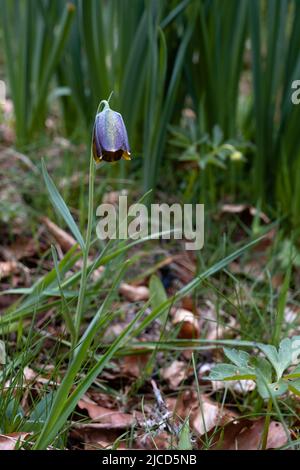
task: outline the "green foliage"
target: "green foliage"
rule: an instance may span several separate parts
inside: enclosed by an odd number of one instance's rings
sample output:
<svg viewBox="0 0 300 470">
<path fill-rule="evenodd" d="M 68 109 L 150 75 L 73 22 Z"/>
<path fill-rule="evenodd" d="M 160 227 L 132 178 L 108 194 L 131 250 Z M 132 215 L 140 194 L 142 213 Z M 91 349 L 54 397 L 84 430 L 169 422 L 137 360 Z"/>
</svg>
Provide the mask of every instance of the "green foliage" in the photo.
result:
<svg viewBox="0 0 300 470">
<path fill-rule="evenodd" d="M 171 127 L 171 132 L 174 136 L 169 143 L 184 150 L 178 159 L 180 161 L 196 161 L 200 170 L 205 170 L 208 165 L 212 165 L 224 170 L 226 169 L 226 164 L 228 160 L 235 161 L 243 161 L 244 157 L 242 153 L 238 148 L 238 143 L 234 144 L 228 141 L 223 141 L 223 133 L 219 126 L 214 126 L 211 138 L 207 133 L 195 140 L 195 141 L 180 128 Z M 193 130 L 197 132 L 197 128 Z"/>
<path fill-rule="evenodd" d="M 235 137 L 237 126 L 237 105 L 239 93 L 238 89 L 240 77 L 242 71 L 243 57 L 246 35 L 246 28 L 248 12 L 248 0 L 231 0 L 227 2 L 220 0 L 200 0 L 199 5 L 199 12 L 196 25 L 187 55 L 185 69 L 188 81 L 189 91 L 194 103 L 194 109 L 201 112 L 204 130 L 210 133 L 215 125 L 219 125 L 223 131 L 226 138 Z"/>
<path fill-rule="evenodd" d="M 85 244 L 81 234 L 67 206 L 63 199 L 59 193 L 53 181 L 49 175 L 47 171 L 46 166 L 43 159 L 42 164 L 42 169 L 43 175 L 45 182 L 50 198 L 51 202 L 56 210 L 61 215 L 65 222 L 68 226 L 82 249 L 83 251 L 85 248 Z"/>
<path fill-rule="evenodd" d="M 292 339 L 286 338 L 281 341 L 277 350 L 275 346 L 258 343 L 257 346 L 261 352 L 265 355 L 265 358 L 261 356 L 253 356 L 242 350 L 224 348 L 224 355 L 234 364 L 217 364 L 212 370 L 209 376 L 209 380 L 221 380 L 219 381 L 250 379 L 256 381 L 258 391 L 263 399 L 281 396 L 289 390 L 296 395 L 300 395 L 300 369 L 299 365 L 284 374 L 285 371 L 291 367 L 298 358 L 299 353 L 300 337 L 295 335 Z M 275 371 L 276 381 L 273 382 Z"/>
<path fill-rule="evenodd" d="M 0 363 L 1 365 L 6 363 L 6 355 L 5 344 L 4 342 L 0 340 Z"/>
<path fill-rule="evenodd" d="M 30 0 L 23 2 L 16 0 L 1 0 L 3 38 L 9 89 L 14 105 L 18 145 L 31 143 L 32 137 L 42 130 L 51 103 L 60 101 L 66 130 L 70 133 L 85 130 L 90 134 L 96 104 L 114 90 L 114 100 L 126 123 L 136 167 L 142 167 L 144 189 L 155 188 L 160 181 L 160 169 L 163 163 L 169 170 L 174 158 L 166 160 L 166 142 L 169 125 L 178 124 L 183 108 L 191 108 L 197 113 L 196 133 L 182 157 L 186 162 L 197 146 L 201 148 L 201 159 L 194 157 L 201 167 L 214 165 L 203 178 L 192 169 L 186 190 L 193 188 L 196 196 L 216 201 L 215 188 L 219 184 L 218 167 L 229 166 L 229 178 L 224 177 L 224 192 L 237 193 L 239 180 L 252 185 L 253 202 L 270 203 L 287 216 L 291 227 L 299 227 L 300 202 L 299 141 L 297 133 L 300 107 L 291 103 L 292 83 L 300 74 L 299 29 L 300 5 L 296 0 L 272 0 L 268 1 L 248 0 L 170 0 L 113 0 L 106 2 L 95 0 L 74 0 L 66 5 L 58 0 Z M 244 153 L 238 143 L 251 140 L 255 145 L 249 151 L 246 168 L 226 163 Z M 221 147 L 203 150 L 199 139 L 208 134 L 212 143 L 215 129 L 220 129 L 223 135 Z M 125 177 L 125 166 L 120 164 L 121 177 Z M 175 154 L 173 138 L 169 155 Z"/>
<path fill-rule="evenodd" d="M 227 189 L 234 194 L 238 181 L 238 177 L 242 172 L 246 151 L 250 148 L 250 144 L 237 139 L 233 139 L 225 140 L 222 129 L 217 125 L 213 127 L 211 135 L 201 131 L 201 118 L 193 116 L 183 118 L 181 126 L 170 126 L 171 140 L 170 138 L 169 143 L 175 151 L 172 151 L 172 160 L 183 163 L 185 162 L 189 163 L 191 167 L 189 172 L 185 175 L 179 175 L 182 180 L 183 176 L 186 180 L 180 184 L 184 187 L 184 200 L 188 202 L 199 199 L 208 203 L 216 204 L 220 194 L 217 189 L 218 188 L 225 193 Z"/>
<path fill-rule="evenodd" d="M 38 312 L 54 307 L 61 306 L 66 325 L 71 339 L 67 370 L 56 392 L 37 405 L 37 409 L 33 414 L 34 419 L 23 422 L 18 411 L 16 414 L 20 427 L 34 429 L 37 433 L 34 449 L 44 449 L 53 442 L 57 444 L 64 427 L 80 399 L 111 360 L 129 340 L 135 337 L 154 321 L 165 314 L 173 304 L 194 290 L 205 280 L 224 268 L 258 241 L 253 241 L 213 265 L 168 299 L 160 280 L 153 276 L 150 284 L 153 306 L 152 312 L 145 317 L 146 304 L 116 339 L 87 367 L 91 358 L 91 350 L 98 335 L 104 332 L 106 327 L 113 317 L 112 304 L 125 271 L 129 263 L 122 260 L 115 267 L 116 275 L 100 304 L 83 333 L 80 328 L 82 323 L 83 312 L 94 286 L 89 284 L 91 274 L 97 267 L 102 266 L 119 257 L 135 244 L 145 242 L 150 237 L 127 244 L 118 241 L 116 246 L 111 247 L 109 242 L 90 266 L 87 262 L 90 244 L 93 201 L 94 163 L 91 154 L 90 193 L 88 204 L 89 215 L 86 242 L 83 248 L 83 258 L 82 269 L 64 280 L 66 274 L 74 265 L 79 258 L 75 246 L 58 263 L 56 251 L 52 249 L 54 268 L 37 282 L 33 287 L 26 291 L 27 297 L 13 305 L 5 315 L 1 316 L 0 327 L 4 332 L 7 326 L 14 329 L 16 321 L 31 316 L 33 311 Z M 73 219 L 69 219 L 69 210 L 43 165 L 43 173 L 51 201 L 74 232 Z M 74 300 L 78 300 L 74 319 L 71 315 L 69 308 Z M 187 436 L 185 430 L 181 437 L 181 446 L 187 446 Z M 49 303 L 49 296 L 59 299 Z M 79 291 L 76 287 L 80 278 Z"/>
<path fill-rule="evenodd" d="M 153 274 L 150 279 L 149 286 L 150 291 L 151 307 L 154 309 L 162 304 L 167 301 L 168 298 L 164 287 L 159 277 L 158 276 Z M 166 308 L 165 313 L 166 314 L 161 316 L 166 317 L 168 316 L 168 308 Z M 164 320 L 166 319 L 165 317 Z"/>
<path fill-rule="evenodd" d="M 183 424 L 180 431 L 179 435 L 178 450 L 192 450 L 193 447 L 192 446 L 190 432 L 189 419 L 187 419 Z"/>
<path fill-rule="evenodd" d="M 294 223 L 299 224 L 299 216 L 300 210 L 298 193 L 299 185 L 299 177 L 300 153 L 297 131 L 300 115 L 300 107 L 292 104 L 292 82 L 299 78 L 300 68 L 300 60 L 299 49 L 296 45 L 300 39 L 299 19 L 300 15 L 300 5 L 298 1 L 274 0 L 263 2 L 249 0 L 250 15 L 249 20 L 250 27 L 254 101 L 255 138 L 257 147 L 255 158 L 253 175 L 254 185 L 257 197 L 273 199 L 278 198 L 286 213 L 290 214 Z"/>
<path fill-rule="evenodd" d="M 290 226 L 300 227 L 300 153 L 298 129 L 300 107 L 291 104 L 291 82 L 300 78 L 299 30 L 300 6 L 296 0 L 147 0 L 75 0 L 71 3 L 54 0 L 0 0 L 1 26 L 9 93 L 14 105 L 15 123 L 18 147 L 36 145 L 35 139 L 43 137 L 45 120 L 50 111 L 63 118 L 68 137 L 77 131 L 82 140 L 89 137 L 97 103 L 113 91 L 113 100 L 124 117 L 133 154 L 131 183 L 135 182 L 136 170 L 140 171 L 143 188 L 147 190 L 171 180 L 182 194 L 184 202 L 200 201 L 216 204 L 220 196 L 243 198 L 252 187 L 251 199 L 259 208 L 269 202 L 287 216 Z M 160 279 L 154 274 L 150 280 L 150 299 L 116 339 L 102 344 L 107 327 L 119 314 L 113 307 L 128 264 L 123 262 L 130 249 L 148 241 L 150 237 L 130 242 L 112 242 L 100 247 L 91 264 L 89 249 L 99 245 L 92 239 L 94 166 L 91 159 L 88 212 L 83 202 L 81 208 L 82 227 L 88 213 L 88 226 L 85 238 L 43 163 L 42 172 L 50 201 L 78 242 L 60 261 L 54 246 L 47 254 L 54 268 L 43 273 L 31 287 L 8 289 L 3 294 L 22 296 L 0 317 L 0 334 L 16 332 L 23 351 L 9 354 L 9 341 L 0 342 L 0 375 L 3 392 L 0 405 L 0 433 L 29 430 L 36 449 L 46 448 L 50 444 L 63 448 L 64 432 L 79 400 L 113 358 L 135 353 L 143 348 L 153 352 L 140 382 L 144 382 L 154 369 L 157 351 L 173 353 L 192 349 L 198 351 L 225 345 L 224 353 L 229 363 L 215 365 L 209 380 L 255 380 L 260 398 L 273 400 L 289 392 L 300 395 L 300 366 L 296 364 L 294 346 L 300 337 L 280 339 L 286 326 L 284 316 L 293 279 L 293 268 L 300 264 L 296 239 L 282 242 L 277 260 L 286 273 L 278 298 L 270 283 L 270 310 L 276 310 L 276 317 L 262 313 L 267 295 L 259 289 L 259 303 L 255 303 L 254 288 L 250 290 L 249 315 L 230 294 L 226 300 L 226 286 L 219 295 L 237 315 L 246 341 L 234 339 L 210 340 L 203 338 L 192 340 L 175 339 L 163 330 L 158 341 L 139 341 L 139 337 L 153 322 L 165 326 L 169 310 L 186 296 L 215 287 L 210 281 L 218 273 L 231 278 L 239 302 L 237 277 L 225 269 L 255 244 L 259 239 L 237 248 L 220 243 L 220 234 L 211 226 L 209 231 L 217 240 L 210 259 L 199 255 L 198 274 L 175 294 L 168 296 Z M 26 342 L 23 330 L 36 315 L 49 310 L 63 319 L 66 329 L 59 357 L 51 381 L 60 384 L 51 392 L 44 390 L 26 415 L 22 407 L 23 370 L 39 352 L 43 339 L 41 331 L 34 347 L 30 331 Z M 179 432 L 179 450 L 192 448 L 189 423 L 186 419 Z M 0 210 L 9 222 L 18 211 L 18 207 L 3 203 Z M 112 176 L 126 177 L 124 165 L 108 170 Z M 256 355 L 232 347 L 260 349 Z M 96 269 L 106 266 L 101 276 L 95 279 Z M 247 233 L 254 235 L 256 219 Z M 249 81 L 248 90 L 240 92 L 245 81 Z M 84 200 L 84 177 L 80 199 Z M 62 108 L 61 115 L 56 107 L 59 102 Z"/>
<path fill-rule="evenodd" d="M 43 129 L 47 113 L 49 86 L 63 53 L 74 13 L 74 7 L 71 3 L 64 5 L 56 0 L 49 1 L 45 0 L 29 0 L 25 2 L 16 0 L 1 0 L 0 7 L 2 12 L 0 17 L 3 34 L 4 47 L 10 92 L 14 105 L 16 128 L 17 142 L 20 147 L 30 143 L 37 131 Z"/>
</svg>

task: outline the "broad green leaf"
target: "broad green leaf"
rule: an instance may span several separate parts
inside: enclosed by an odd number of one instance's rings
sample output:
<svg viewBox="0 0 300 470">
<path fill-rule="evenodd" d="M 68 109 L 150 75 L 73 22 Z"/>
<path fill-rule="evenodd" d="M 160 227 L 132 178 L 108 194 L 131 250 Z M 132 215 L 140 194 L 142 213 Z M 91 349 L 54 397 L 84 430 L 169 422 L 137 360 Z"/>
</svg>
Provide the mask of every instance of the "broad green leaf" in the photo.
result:
<svg viewBox="0 0 300 470">
<path fill-rule="evenodd" d="M 227 358 L 237 366 L 240 367 L 248 368 L 249 366 L 248 364 L 250 359 L 250 355 L 246 352 L 241 350 L 226 348 L 225 346 L 223 349 L 225 354 Z"/>
<path fill-rule="evenodd" d="M 268 383 L 272 383 L 272 368 L 270 363 L 265 358 L 258 356 L 259 357 L 252 358 L 252 362 L 255 367 L 255 370 L 261 373 L 266 379 Z"/>
<path fill-rule="evenodd" d="M 279 355 L 279 361 L 281 369 L 281 375 L 282 375 L 284 371 L 292 362 L 292 342 L 290 338 L 285 338 L 280 342 L 279 347 L 279 352 L 278 357 Z"/>
<path fill-rule="evenodd" d="M 263 357 L 257 356 L 259 357 L 252 358 L 252 362 L 255 368 L 257 387 L 259 394 L 265 399 L 270 397 L 270 393 L 268 387 L 272 382 L 272 367 L 269 361 Z"/>
<path fill-rule="evenodd" d="M 257 385 L 257 389 L 261 397 L 264 399 L 270 398 L 270 395 L 268 387 L 266 383 L 261 376 L 257 376 L 256 381 Z"/>
<path fill-rule="evenodd" d="M 151 300 L 151 304 L 152 308 L 156 308 L 157 306 L 166 301 L 168 297 L 167 296 L 165 289 L 160 279 L 157 275 L 152 275 L 150 279 L 149 288 L 150 288 Z"/>
<path fill-rule="evenodd" d="M 36 421 L 45 422 L 47 418 L 49 413 L 52 406 L 52 403 L 56 392 L 54 391 L 50 391 L 52 392 L 47 393 L 35 406 L 33 410 L 30 415 L 30 420 L 34 422 Z"/>
<path fill-rule="evenodd" d="M 293 365 L 299 364 L 300 360 L 300 336 L 293 336 L 291 339 L 291 364 L 295 364 Z"/>
<path fill-rule="evenodd" d="M 188 417 L 182 426 L 179 436 L 178 450 L 192 450 L 192 446 L 190 436 L 190 432 L 189 419 Z"/>
<path fill-rule="evenodd" d="M 67 206 L 62 197 L 58 191 L 53 181 L 48 173 L 43 159 L 42 161 L 42 171 L 43 175 L 49 195 L 50 195 L 50 199 L 54 207 L 59 213 L 61 215 L 73 234 L 75 238 L 78 242 L 83 251 L 85 248 L 85 244 L 81 234 Z"/>
<path fill-rule="evenodd" d="M 272 368 L 270 363 L 265 358 L 261 357 L 256 357 L 253 361 L 256 371 L 256 377 L 257 387 L 258 391 L 262 398 L 266 399 L 270 397 L 270 392 L 268 388 L 272 382 Z"/>
<path fill-rule="evenodd" d="M 8 423 L 17 425 L 17 423 L 21 422 L 24 417 L 24 411 L 17 398 L 15 398 L 12 396 L 10 400 L 7 404 L 6 408 L 4 412 L 4 416 L 1 417 L 1 419 L 4 419 L 8 421 Z"/>
<path fill-rule="evenodd" d="M 255 380 L 256 376 L 249 368 L 237 367 L 236 365 L 226 364 L 217 364 L 211 371 L 208 377 L 209 380 L 221 380 L 219 381 L 250 379 Z"/>
<path fill-rule="evenodd" d="M 168 298 L 164 287 L 160 279 L 157 275 L 153 274 L 150 279 L 149 287 L 150 289 L 150 293 L 151 305 L 152 309 L 154 309 L 168 300 Z M 166 308 L 165 313 L 167 316 L 169 308 Z M 162 317 L 163 321 L 166 319 L 164 314 L 162 314 Z"/>
<path fill-rule="evenodd" d="M 276 371 L 277 369 L 279 360 L 277 351 L 275 347 L 276 346 L 271 345 L 259 344 L 259 347 L 261 350 L 265 355 L 273 366 Z"/>
<path fill-rule="evenodd" d="M 274 368 L 277 376 L 277 380 L 280 380 L 285 369 L 290 365 L 292 352 L 291 345 L 291 341 L 289 338 L 285 338 L 280 344 L 278 353 L 274 345 L 269 345 L 259 344 L 259 347 L 267 357 Z"/>
<path fill-rule="evenodd" d="M 285 393 L 288 389 L 288 384 L 281 379 L 280 381 L 270 384 L 269 386 L 273 395 L 275 396 L 279 396 Z"/>
</svg>

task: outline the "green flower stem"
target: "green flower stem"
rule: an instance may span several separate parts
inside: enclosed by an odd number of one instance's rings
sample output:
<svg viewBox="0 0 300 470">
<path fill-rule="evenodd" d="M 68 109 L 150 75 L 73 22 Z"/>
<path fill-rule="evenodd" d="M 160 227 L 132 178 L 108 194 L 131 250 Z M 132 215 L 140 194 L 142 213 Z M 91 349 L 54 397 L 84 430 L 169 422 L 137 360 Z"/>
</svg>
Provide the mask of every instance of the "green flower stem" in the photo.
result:
<svg viewBox="0 0 300 470">
<path fill-rule="evenodd" d="M 273 403 L 271 396 L 268 401 L 267 408 L 267 412 L 265 420 L 264 427 L 263 431 L 262 438 L 261 450 L 266 450 L 270 423 L 272 407 Z"/>
<path fill-rule="evenodd" d="M 80 328 L 83 310 L 85 291 L 86 291 L 87 277 L 87 267 L 89 251 L 91 243 L 91 238 L 93 219 L 94 193 L 95 166 L 92 149 L 92 145 L 91 144 L 90 160 L 89 183 L 88 215 L 87 230 L 86 235 L 85 248 L 83 252 L 83 264 L 82 268 L 80 286 L 78 300 L 75 317 L 75 330 L 76 334 L 75 339 L 75 344 L 77 343 L 79 336 L 80 332 Z"/>
<path fill-rule="evenodd" d="M 73 348 L 76 346 L 80 333 L 80 328 L 82 317 L 83 312 L 84 298 L 86 289 L 87 279 L 87 270 L 88 258 L 91 242 L 91 238 L 93 219 L 94 195 L 95 166 L 93 155 L 93 136 L 92 138 L 90 153 L 89 187 L 88 214 L 87 232 L 86 233 L 85 249 L 83 251 L 83 264 L 82 268 L 80 286 L 77 306 L 75 316 L 75 333 L 74 344 L 72 344 Z M 104 109 L 109 107 L 109 101 L 111 97 L 112 92 L 108 100 L 102 100 L 99 104 L 97 109 L 96 116 L 100 111 L 101 107 L 104 106 Z"/>
</svg>

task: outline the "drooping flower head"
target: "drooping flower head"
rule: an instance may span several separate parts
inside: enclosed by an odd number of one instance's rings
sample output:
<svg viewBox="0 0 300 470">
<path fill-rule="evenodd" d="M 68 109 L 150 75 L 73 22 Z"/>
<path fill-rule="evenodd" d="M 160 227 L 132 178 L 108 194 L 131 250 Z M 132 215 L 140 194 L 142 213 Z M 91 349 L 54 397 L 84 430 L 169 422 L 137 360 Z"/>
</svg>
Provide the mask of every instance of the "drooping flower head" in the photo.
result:
<svg viewBox="0 0 300 470">
<path fill-rule="evenodd" d="M 96 115 L 93 133 L 93 152 L 94 160 L 98 163 L 102 161 L 113 162 L 120 160 L 122 158 L 126 160 L 130 160 L 130 150 L 126 128 L 121 114 L 111 109 L 110 108 L 108 101 L 101 101 L 104 106 L 103 110 Z"/>
</svg>

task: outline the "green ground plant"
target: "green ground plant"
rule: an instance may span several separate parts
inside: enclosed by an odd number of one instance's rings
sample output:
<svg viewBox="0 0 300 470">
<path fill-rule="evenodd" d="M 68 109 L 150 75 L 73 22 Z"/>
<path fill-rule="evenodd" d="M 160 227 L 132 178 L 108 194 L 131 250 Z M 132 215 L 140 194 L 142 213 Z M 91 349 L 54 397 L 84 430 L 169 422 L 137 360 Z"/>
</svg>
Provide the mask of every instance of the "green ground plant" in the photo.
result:
<svg viewBox="0 0 300 470">
<path fill-rule="evenodd" d="M 90 391 L 113 398 L 120 408 L 128 410 L 132 401 L 144 418 L 144 432 L 156 447 L 157 426 L 148 423 L 149 395 L 153 398 L 152 380 L 156 380 L 172 399 L 192 389 L 203 414 L 203 397 L 209 396 L 220 408 L 234 410 L 241 420 L 264 420 L 259 447 L 266 450 L 272 420 L 281 425 L 287 437 L 284 448 L 299 448 L 298 407 L 300 372 L 293 346 L 299 341 L 299 300 L 300 154 L 298 130 L 300 105 L 291 103 L 292 81 L 300 78 L 300 3 L 296 0 L 72 0 L 0 0 L 0 40 L 4 47 L 0 57 L 0 73 L 4 58 L 4 78 L 13 108 L 12 116 L 2 109 L 0 133 L 0 229 L 1 239 L 0 262 L 15 262 L 26 280 L 21 283 L 17 272 L 0 279 L 6 284 L 1 294 L 5 306 L 0 316 L 0 434 L 29 433 L 25 440 L 19 439 L 16 448 L 37 449 L 70 448 L 74 426 L 91 422 L 77 404 Z M 205 204 L 205 248 L 186 259 L 175 272 L 161 263 L 179 258 L 185 251 L 179 242 L 152 239 L 100 241 L 96 236 L 95 205 L 123 190 L 133 202 L 158 201 Z M 132 161 L 96 166 L 89 146 L 96 104 L 113 90 L 112 102 L 122 114 L 129 134 Z M 180 417 L 174 413 L 168 422 L 172 439 L 168 447 L 187 450 L 193 448 L 210 449 L 222 444 L 226 428 L 220 421 L 201 435 L 193 430 L 194 416 Z M 125 384 L 103 379 L 106 374 L 113 376 L 122 360 L 147 357 L 141 373 Z M 180 337 L 182 323 L 173 325 L 173 310 L 187 306 L 202 324 L 197 337 Z M 176 389 L 167 389 L 161 370 L 175 360 L 185 362 L 187 376 Z M 66 251 L 43 228 L 43 217 L 48 217 L 76 240 Z M 46 247 L 27 260 L 10 257 L 21 236 Z M 124 301 L 119 287 L 125 282 L 137 287 L 141 281 L 150 289 L 147 301 Z M 111 447 L 118 448 L 121 442 L 131 449 L 140 431 L 135 424 L 117 437 Z M 231 383 L 243 380 L 255 381 L 255 388 L 244 396 L 237 393 Z M 111 325 L 122 324 L 121 332 L 111 336 Z M 202 377 L 201 365 L 212 367 L 208 376 Z M 7 139 L 5 126 L 16 135 Z M 227 387 L 214 389 L 217 382 Z M 23 225 L 16 230 L 18 217 Z"/>
</svg>

